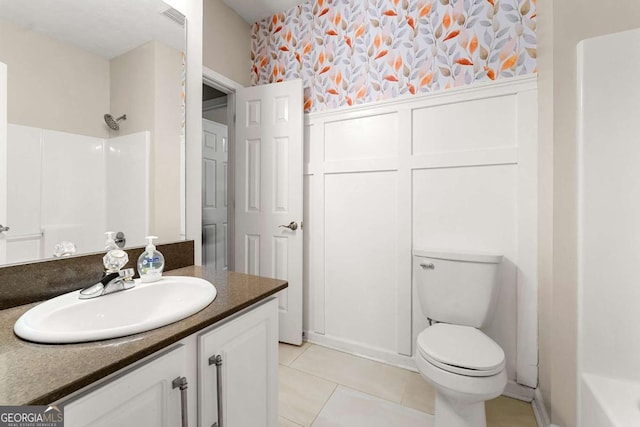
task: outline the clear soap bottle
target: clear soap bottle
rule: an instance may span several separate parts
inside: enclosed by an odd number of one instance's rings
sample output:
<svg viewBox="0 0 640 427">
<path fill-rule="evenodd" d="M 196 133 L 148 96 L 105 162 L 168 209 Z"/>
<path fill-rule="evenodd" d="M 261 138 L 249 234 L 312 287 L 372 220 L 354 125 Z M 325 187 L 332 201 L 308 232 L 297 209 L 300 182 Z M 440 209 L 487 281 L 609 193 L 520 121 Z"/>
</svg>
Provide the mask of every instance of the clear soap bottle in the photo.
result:
<svg viewBox="0 0 640 427">
<path fill-rule="evenodd" d="M 153 243 L 153 240 L 159 238 L 156 236 L 146 236 L 148 243 L 145 250 L 138 259 L 137 264 L 138 272 L 142 282 L 153 282 L 158 280 L 161 278 L 165 263 L 163 255 L 158 250 L 157 252 L 156 247 Z"/>
</svg>

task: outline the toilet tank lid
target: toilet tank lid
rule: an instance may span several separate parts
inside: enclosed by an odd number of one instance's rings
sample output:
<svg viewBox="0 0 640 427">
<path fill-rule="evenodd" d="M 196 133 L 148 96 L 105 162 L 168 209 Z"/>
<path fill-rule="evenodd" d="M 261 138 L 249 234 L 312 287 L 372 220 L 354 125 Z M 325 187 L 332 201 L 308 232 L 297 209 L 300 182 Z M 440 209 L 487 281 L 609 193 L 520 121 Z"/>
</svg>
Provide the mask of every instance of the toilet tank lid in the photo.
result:
<svg viewBox="0 0 640 427">
<path fill-rule="evenodd" d="M 502 255 L 473 251 L 466 251 L 443 249 L 413 249 L 413 255 L 417 256 L 436 259 L 470 262 L 489 263 L 496 264 L 501 263 L 503 259 Z"/>
</svg>

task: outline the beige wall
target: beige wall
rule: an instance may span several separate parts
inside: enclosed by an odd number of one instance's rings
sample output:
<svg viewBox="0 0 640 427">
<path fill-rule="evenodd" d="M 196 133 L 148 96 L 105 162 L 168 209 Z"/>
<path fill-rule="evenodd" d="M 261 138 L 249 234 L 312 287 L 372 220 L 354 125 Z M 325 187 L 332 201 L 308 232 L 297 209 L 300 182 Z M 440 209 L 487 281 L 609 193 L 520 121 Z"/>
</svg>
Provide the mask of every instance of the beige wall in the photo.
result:
<svg viewBox="0 0 640 427">
<path fill-rule="evenodd" d="M 8 123 L 18 124 L 97 137 L 109 136 L 102 116 L 109 111 L 109 61 L 103 58 L 70 45 L 56 41 L 10 23 L 0 20 L 0 61 L 8 65 Z"/>
<path fill-rule="evenodd" d="M 168 242 L 178 240 L 180 233 L 180 132 L 182 121 L 182 101 L 181 97 L 182 59 L 180 52 L 155 41 L 146 44 L 111 60 L 111 102 L 112 114 L 116 115 L 127 114 L 127 120 L 120 122 L 120 131 L 111 133 L 121 135 L 147 130 L 151 132 L 151 168 L 150 233 L 159 236 L 159 242 Z"/>
<path fill-rule="evenodd" d="M 540 316 L 540 388 L 550 404 L 552 422 L 563 427 L 576 426 L 577 272 L 577 215 L 576 110 L 576 44 L 583 39 L 639 27 L 640 3 L 634 0 L 620 0 L 607 4 L 597 0 L 566 0 L 560 1 L 542 0 L 537 4 L 540 9 L 539 22 L 539 50 L 541 149 L 541 198 L 545 207 L 551 202 L 549 180 L 553 181 L 552 190 L 553 216 L 549 218 L 542 212 L 541 252 L 550 247 L 553 255 L 541 257 Z"/>
<path fill-rule="evenodd" d="M 125 135 L 142 131 L 152 131 L 154 124 L 154 41 L 127 52 L 111 60 L 110 75 L 111 85 L 110 90 L 111 100 L 110 113 L 116 118 L 123 114 L 127 114 L 127 119 L 120 122 L 120 132 L 110 131 L 111 136 Z"/>
<path fill-rule="evenodd" d="M 203 65 L 245 86 L 249 86 L 250 82 L 250 25 L 246 22 L 221 0 L 204 0 L 203 9 Z"/>
</svg>

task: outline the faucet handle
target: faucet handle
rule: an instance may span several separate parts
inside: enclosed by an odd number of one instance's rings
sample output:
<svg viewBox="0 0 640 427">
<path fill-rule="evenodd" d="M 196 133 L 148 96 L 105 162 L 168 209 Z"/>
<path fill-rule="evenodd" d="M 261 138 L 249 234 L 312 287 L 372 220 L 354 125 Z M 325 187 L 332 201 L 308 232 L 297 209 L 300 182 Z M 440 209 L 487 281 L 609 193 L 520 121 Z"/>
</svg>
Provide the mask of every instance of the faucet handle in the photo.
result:
<svg viewBox="0 0 640 427">
<path fill-rule="evenodd" d="M 124 269 L 119 271 L 119 277 L 123 279 L 124 280 L 133 280 L 133 278 L 135 274 L 135 270 L 132 268 L 127 268 L 129 269 Z"/>
</svg>

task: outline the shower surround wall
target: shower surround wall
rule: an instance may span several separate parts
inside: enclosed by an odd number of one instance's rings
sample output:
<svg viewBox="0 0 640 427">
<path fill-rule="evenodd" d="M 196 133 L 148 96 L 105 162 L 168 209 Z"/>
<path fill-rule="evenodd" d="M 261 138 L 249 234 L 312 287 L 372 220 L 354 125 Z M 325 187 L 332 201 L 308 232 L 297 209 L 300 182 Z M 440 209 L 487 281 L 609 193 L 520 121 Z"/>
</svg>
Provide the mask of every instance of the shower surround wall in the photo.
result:
<svg viewBox="0 0 640 427">
<path fill-rule="evenodd" d="M 529 74 L 536 72 L 536 0 L 312 0 L 287 11 L 254 23 L 251 32 L 251 83 L 255 85 L 301 78 L 305 88 L 305 111 L 311 112 L 466 85 L 478 82 Z"/>
<path fill-rule="evenodd" d="M 145 132 L 109 139 L 98 138 L 17 125 L 8 124 L 8 219 L 12 229 L 6 233 L 8 263 L 24 262 L 52 256 L 54 245 L 63 240 L 75 242 L 79 253 L 99 251 L 104 247 L 104 231 L 109 230 L 126 232 L 128 246 L 142 245 L 148 228 L 149 158 L 149 133 Z"/>
</svg>

